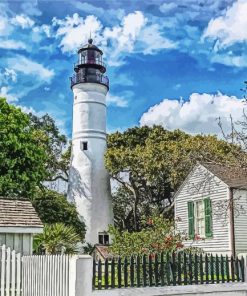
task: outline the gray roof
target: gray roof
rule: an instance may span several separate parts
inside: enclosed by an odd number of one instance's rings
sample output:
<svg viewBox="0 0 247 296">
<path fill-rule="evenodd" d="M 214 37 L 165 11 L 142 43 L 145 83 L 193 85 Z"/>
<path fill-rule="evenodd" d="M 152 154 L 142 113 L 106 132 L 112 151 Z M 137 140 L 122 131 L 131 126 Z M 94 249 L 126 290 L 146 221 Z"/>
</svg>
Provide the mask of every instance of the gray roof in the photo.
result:
<svg viewBox="0 0 247 296">
<path fill-rule="evenodd" d="M 232 188 L 241 189 L 247 189 L 247 170 L 240 167 L 237 167 L 224 165 L 212 163 L 201 163 L 206 169 L 212 173 L 221 180 L 227 185 Z"/>
<path fill-rule="evenodd" d="M 43 227 L 43 225 L 35 210 L 30 201 L 26 200 L 22 200 L 10 199 L 0 197 L 0 227 L 39 227 L 37 228 Z"/>
</svg>

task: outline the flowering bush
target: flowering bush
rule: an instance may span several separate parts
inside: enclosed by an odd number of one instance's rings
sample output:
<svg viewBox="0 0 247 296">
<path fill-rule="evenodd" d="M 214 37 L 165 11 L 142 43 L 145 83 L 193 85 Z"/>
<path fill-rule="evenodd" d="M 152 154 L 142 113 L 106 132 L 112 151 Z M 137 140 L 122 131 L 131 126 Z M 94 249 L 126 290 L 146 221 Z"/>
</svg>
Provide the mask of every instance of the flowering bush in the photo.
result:
<svg viewBox="0 0 247 296">
<path fill-rule="evenodd" d="M 139 232 L 132 232 L 124 231 L 122 232 L 115 228 L 111 226 L 109 232 L 111 235 L 113 240 L 112 244 L 110 248 L 112 253 L 122 256 L 127 256 L 140 254 L 144 254 L 151 255 L 155 253 L 166 252 L 171 252 L 176 251 L 184 247 L 182 242 L 185 238 L 180 233 L 176 232 L 174 227 L 174 223 L 168 220 L 166 220 L 161 216 L 153 216 L 148 219 L 144 224 L 144 228 Z"/>
</svg>

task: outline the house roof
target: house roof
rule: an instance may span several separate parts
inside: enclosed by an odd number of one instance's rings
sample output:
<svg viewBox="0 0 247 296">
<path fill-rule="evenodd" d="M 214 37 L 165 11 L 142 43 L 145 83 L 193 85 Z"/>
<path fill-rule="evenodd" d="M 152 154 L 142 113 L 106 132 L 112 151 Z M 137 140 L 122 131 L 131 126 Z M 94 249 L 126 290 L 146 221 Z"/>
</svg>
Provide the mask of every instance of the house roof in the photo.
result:
<svg viewBox="0 0 247 296">
<path fill-rule="evenodd" d="M 247 170 L 243 169 L 243 168 L 231 166 L 223 165 L 212 163 L 202 163 L 202 167 L 203 166 L 221 180 L 228 186 L 231 188 L 242 189 L 247 189 Z"/>
<path fill-rule="evenodd" d="M 107 259 L 112 258 L 114 257 L 113 254 L 111 254 L 109 250 L 109 246 L 101 245 L 95 245 L 94 250 L 95 251 L 99 253 L 104 259 L 109 258 Z"/>
<path fill-rule="evenodd" d="M 11 227 L 40 228 L 44 227 L 40 219 L 30 201 L 26 200 L 22 200 L 10 199 L 0 197 L 0 227 Z"/>
</svg>

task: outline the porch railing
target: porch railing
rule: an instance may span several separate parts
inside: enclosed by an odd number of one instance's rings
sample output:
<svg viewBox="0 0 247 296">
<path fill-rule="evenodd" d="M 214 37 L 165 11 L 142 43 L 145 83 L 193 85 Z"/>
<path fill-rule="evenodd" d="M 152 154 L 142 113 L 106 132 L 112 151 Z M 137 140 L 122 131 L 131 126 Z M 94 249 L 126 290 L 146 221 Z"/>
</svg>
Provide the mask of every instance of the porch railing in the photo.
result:
<svg viewBox="0 0 247 296">
<path fill-rule="evenodd" d="M 119 258 L 94 261 L 93 266 L 93 288 L 98 290 L 119 288 L 155 286 L 167 286 L 220 283 L 244 281 L 244 257 L 236 258 L 225 256 L 202 255 L 182 253 L 175 254 L 158 254 L 146 256 L 135 256 Z"/>
</svg>

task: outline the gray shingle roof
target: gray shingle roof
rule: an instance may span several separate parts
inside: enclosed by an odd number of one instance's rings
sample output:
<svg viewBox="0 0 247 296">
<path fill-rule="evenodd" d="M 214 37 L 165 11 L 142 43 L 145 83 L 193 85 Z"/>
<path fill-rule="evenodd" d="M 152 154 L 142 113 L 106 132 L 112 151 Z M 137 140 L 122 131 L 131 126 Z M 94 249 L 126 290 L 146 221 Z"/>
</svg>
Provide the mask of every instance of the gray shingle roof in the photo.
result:
<svg viewBox="0 0 247 296">
<path fill-rule="evenodd" d="M 35 210 L 30 201 L 26 200 L 22 200 L 8 199 L 0 197 L 0 227 L 43 227 L 43 225 Z"/>
<path fill-rule="evenodd" d="M 204 167 L 216 176 L 221 180 L 227 185 L 232 188 L 243 189 L 247 189 L 247 172 L 245 169 L 238 167 L 229 166 L 212 163 L 201 163 Z"/>
</svg>

